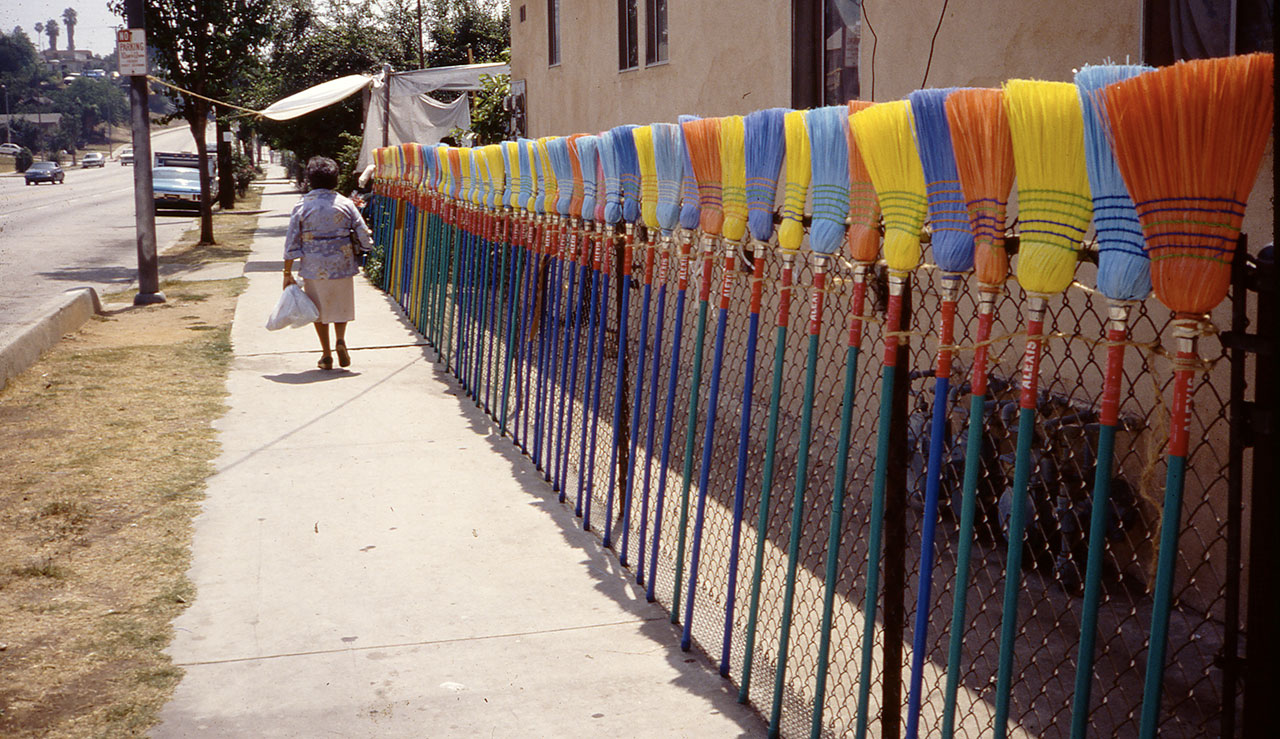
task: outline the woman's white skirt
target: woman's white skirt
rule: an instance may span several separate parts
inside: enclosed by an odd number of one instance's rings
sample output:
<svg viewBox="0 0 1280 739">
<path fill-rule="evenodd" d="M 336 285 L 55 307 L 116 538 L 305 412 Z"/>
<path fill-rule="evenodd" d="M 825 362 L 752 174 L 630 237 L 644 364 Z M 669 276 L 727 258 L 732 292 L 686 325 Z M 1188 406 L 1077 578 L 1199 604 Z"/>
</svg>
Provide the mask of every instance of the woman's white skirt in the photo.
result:
<svg viewBox="0 0 1280 739">
<path fill-rule="evenodd" d="M 319 323 L 344 323 L 354 320 L 354 291 L 353 278 L 349 276 L 344 278 L 332 279 L 309 278 L 303 280 L 303 290 L 319 308 Z"/>
</svg>

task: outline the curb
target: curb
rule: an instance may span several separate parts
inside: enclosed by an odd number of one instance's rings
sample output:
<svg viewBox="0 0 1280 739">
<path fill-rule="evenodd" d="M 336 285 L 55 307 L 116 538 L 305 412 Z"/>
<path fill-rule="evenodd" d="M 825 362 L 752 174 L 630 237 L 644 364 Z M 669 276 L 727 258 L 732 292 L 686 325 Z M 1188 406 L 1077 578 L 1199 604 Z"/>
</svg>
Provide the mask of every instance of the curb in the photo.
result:
<svg viewBox="0 0 1280 739">
<path fill-rule="evenodd" d="M 84 287 L 71 290 L 49 302 L 47 307 L 38 318 L 10 336 L 0 340 L 0 390 L 4 389 L 12 379 L 18 376 L 36 362 L 45 351 L 56 344 L 65 334 L 77 329 L 94 314 L 101 312 L 102 308 L 99 296 L 93 288 Z"/>
</svg>

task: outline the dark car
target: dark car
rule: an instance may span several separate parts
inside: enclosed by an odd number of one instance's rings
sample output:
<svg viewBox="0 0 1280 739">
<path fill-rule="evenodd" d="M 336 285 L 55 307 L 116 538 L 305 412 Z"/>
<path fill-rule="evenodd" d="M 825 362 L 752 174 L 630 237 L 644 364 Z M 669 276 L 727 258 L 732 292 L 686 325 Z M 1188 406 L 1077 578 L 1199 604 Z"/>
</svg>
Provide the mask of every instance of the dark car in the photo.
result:
<svg viewBox="0 0 1280 739">
<path fill-rule="evenodd" d="M 157 208 L 200 208 L 201 199 L 199 170 L 186 167 L 155 167 L 152 172 L 154 201 Z M 211 198 L 217 199 L 216 180 L 211 182 Z"/>
<path fill-rule="evenodd" d="M 30 185 L 41 182 L 62 183 L 65 178 L 65 173 L 58 163 L 50 161 L 43 161 L 32 164 L 25 172 L 25 185 Z"/>
</svg>

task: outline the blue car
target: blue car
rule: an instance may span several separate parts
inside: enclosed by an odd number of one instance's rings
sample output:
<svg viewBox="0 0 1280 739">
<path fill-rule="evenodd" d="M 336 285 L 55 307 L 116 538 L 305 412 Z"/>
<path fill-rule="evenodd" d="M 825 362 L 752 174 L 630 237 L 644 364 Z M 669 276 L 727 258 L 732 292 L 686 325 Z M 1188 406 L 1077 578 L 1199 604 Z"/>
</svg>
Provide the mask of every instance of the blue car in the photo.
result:
<svg viewBox="0 0 1280 739">
<path fill-rule="evenodd" d="M 188 167 L 154 167 L 153 172 L 153 191 L 156 209 L 177 208 L 186 208 L 199 209 L 201 202 L 199 170 Z M 216 181 L 211 181 L 211 198 L 217 199 Z"/>
<path fill-rule="evenodd" d="M 50 161 L 43 161 L 32 164 L 24 174 L 26 185 L 30 185 L 45 182 L 56 184 L 64 182 L 66 175 L 58 163 Z"/>
</svg>

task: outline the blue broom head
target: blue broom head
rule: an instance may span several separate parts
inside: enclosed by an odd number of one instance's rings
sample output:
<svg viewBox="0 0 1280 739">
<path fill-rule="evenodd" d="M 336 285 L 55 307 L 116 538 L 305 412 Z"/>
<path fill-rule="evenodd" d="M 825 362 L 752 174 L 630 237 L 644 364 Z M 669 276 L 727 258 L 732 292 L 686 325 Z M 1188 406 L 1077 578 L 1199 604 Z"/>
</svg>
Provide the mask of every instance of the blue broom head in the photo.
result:
<svg viewBox="0 0 1280 739">
<path fill-rule="evenodd" d="M 769 241 L 774 232 L 774 208 L 779 176 L 785 152 L 784 116 L 788 111 L 784 108 L 773 108 L 752 112 L 744 118 L 746 193 L 748 209 L 748 228 L 753 238 L 763 242 Z"/>
<path fill-rule="evenodd" d="M 528 209 L 530 201 L 533 195 L 532 163 L 533 158 L 532 141 L 521 137 L 518 141 L 518 153 L 520 178 L 518 208 Z"/>
<path fill-rule="evenodd" d="M 926 182 L 928 218 L 931 229 L 931 249 L 935 263 L 942 271 L 959 273 L 973 270 L 975 245 L 965 198 L 961 186 L 945 106 L 945 98 L 957 88 L 915 90 L 908 97 L 913 117 L 915 138 Z"/>
<path fill-rule="evenodd" d="M 698 120 L 700 116 L 688 115 L 680 115 L 677 120 L 681 126 L 681 144 L 683 151 L 683 169 L 681 181 L 681 189 L 680 226 L 691 231 L 699 227 L 701 215 L 700 195 L 698 189 L 690 152 L 683 131 L 683 123 Z"/>
<path fill-rule="evenodd" d="M 845 221 L 849 216 L 849 107 L 842 105 L 831 105 L 810 111 L 804 115 L 805 128 L 809 133 L 809 163 L 811 174 L 809 188 L 813 203 L 813 219 L 809 227 L 809 248 L 820 254 L 832 255 L 839 251 L 844 241 Z"/>
<path fill-rule="evenodd" d="M 423 158 L 426 174 L 424 181 L 427 187 L 429 188 L 434 186 L 436 175 L 436 153 L 434 147 L 423 149 Z"/>
<path fill-rule="evenodd" d="M 1094 222 L 1099 248 L 1097 286 L 1106 298 L 1117 300 L 1141 300 L 1151 292 L 1150 260 L 1144 248 L 1143 235 L 1134 204 L 1123 181 L 1110 144 L 1105 103 L 1100 91 L 1109 84 L 1133 77 L 1154 69 L 1143 65 L 1103 65 L 1083 67 L 1076 75 L 1075 82 L 1079 89 L 1083 109 L 1086 164 L 1094 208 Z"/>
<path fill-rule="evenodd" d="M 581 170 L 583 176 L 584 194 L 583 203 L 581 209 L 581 216 L 584 221 L 593 221 L 596 207 L 597 185 L 595 174 L 598 158 L 598 148 L 600 144 L 600 136 L 590 135 L 577 139 L 577 145 Z"/>
<path fill-rule="evenodd" d="M 534 141 L 531 150 L 531 159 L 535 184 L 534 204 L 533 211 L 536 215 L 545 213 L 545 208 L 547 192 L 546 175 L 542 159 L 538 150 L 538 142 Z"/>
<path fill-rule="evenodd" d="M 615 128 L 603 133 L 602 141 L 599 150 L 599 158 L 604 177 L 605 204 L 604 217 L 606 223 L 615 224 L 623 219 L 623 196 L 618 157 L 618 148 L 614 139 L 622 136 L 631 141 L 631 134 L 629 130 L 620 132 Z"/>
<path fill-rule="evenodd" d="M 629 222 L 636 222 L 641 216 L 641 186 L 639 160 L 632 132 L 638 126 L 630 124 L 626 124 L 611 130 L 616 133 L 610 138 L 615 154 L 623 197 L 623 218 Z"/>
<path fill-rule="evenodd" d="M 505 142 L 497 144 L 500 148 L 502 155 L 504 167 L 503 190 L 498 203 L 499 207 L 508 205 L 511 201 L 512 195 L 513 164 L 511 160 L 511 152 Z M 428 157 L 429 161 L 433 157 Z"/>
<path fill-rule="evenodd" d="M 572 197 L 572 187 L 573 177 L 567 137 L 557 137 L 547 142 L 548 155 L 556 179 L 559 184 L 557 199 L 555 206 L 558 213 L 562 216 L 570 216 L 570 204 Z"/>
<path fill-rule="evenodd" d="M 657 219 L 663 233 L 669 235 L 679 222 L 681 213 L 680 194 L 685 167 L 686 156 L 682 131 L 679 125 L 668 123 L 657 123 L 652 125 L 654 153 L 658 187 L 657 208 Z"/>
</svg>

